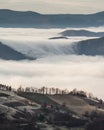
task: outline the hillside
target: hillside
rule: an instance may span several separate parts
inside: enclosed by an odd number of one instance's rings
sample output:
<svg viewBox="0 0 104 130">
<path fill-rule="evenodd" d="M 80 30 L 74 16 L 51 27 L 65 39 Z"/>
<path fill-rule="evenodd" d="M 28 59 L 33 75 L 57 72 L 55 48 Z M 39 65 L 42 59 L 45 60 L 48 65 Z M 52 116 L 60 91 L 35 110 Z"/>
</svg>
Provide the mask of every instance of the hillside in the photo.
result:
<svg viewBox="0 0 104 130">
<path fill-rule="evenodd" d="M 104 32 L 95 32 L 84 30 L 66 30 L 58 34 L 61 34 L 63 36 L 69 36 L 67 37 L 76 36 L 80 36 L 93 37 L 103 37 L 104 36 Z"/>
<path fill-rule="evenodd" d="M 44 28 L 48 28 L 57 27 L 61 28 L 66 27 L 81 27 L 98 26 L 103 26 L 104 24 L 104 12 L 100 12 L 95 14 L 84 15 L 80 14 L 51 14 L 44 15 L 46 14 L 41 14 L 34 12 L 30 11 L 24 12 L 19 11 L 15 11 L 3 9 L 1 9 L 0 12 L 0 26 L 3 27 L 29 27 Z"/>
<path fill-rule="evenodd" d="M 82 41 L 77 43 L 73 45 L 73 49 L 75 53 L 79 55 L 84 55 L 82 54 L 87 55 L 93 55 L 91 56 L 98 55 L 104 55 L 104 37 L 100 38 L 87 40 Z"/>
<path fill-rule="evenodd" d="M 0 59 L 9 60 L 21 60 L 28 59 L 32 60 L 33 58 L 27 56 L 15 50 L 8 46 L 3 44 L 0 42 Z"/>
<path fill-rule="evenodd" d="M 33 94 L 35 93 L 25 92 L 26 93 L 22 92 L 18 94 L 20 95 L 18 96 L 21 96 L 33 101 L 34 101 L 41 105 L 45 103 L 46 102 L 53 105 L 58 105 L 56 102 L 52 100 L 46 95 L 41 94 L 37 93 Z"/>
<path fill-rule="evenodd" d="M 89 101 L 85 100 L 88 98 L 83 98 L 79 96 L 69 94 L 67 95 L 57 95 L 49 96 L 51 99 L 61 105 L 64 103 L 66 103 L 66 105 L 69 109 L 70 110 L 74 112 L 79 116 L 81 116 L 85 114 L 86 112 L 86 111 L 90 113 L 90 112 L 95 110 L 96 109 L 96 105 L 92 105 L 89 103 L 93 100 L 89 99 Z M 99 107 L 101 105 L 96 101 L 94 102 L 98 104 Z M 99 108 L 98 110 L 99 112 L 103 110 L 104 112 L 104 109 L 100 110 Z"/>
<path fill-rule="evenodd" d="M 60 94 L 50 95 L 35 93 L 25 92 L 21 92 L 20 91 L 19 96 L 21 96 L 28 99 L 38 103 L 38 104 L 42 104 L 41 105 L 45 103 L 51 104 L 55 106 L 59 106 L 63 104 L 64 103 L 66 103 L 66 105 L 70 111 L 75 113 L 79 116 L 82 116 L 86 111 L 90 112 L 95 110 L 96 108 L 97 107 L 98 107 L 98 111 L 100 112 L 104 111 L 104 104 L 101 105 L 101 107 L 100 104 L 100 102 L 99 101 L 90 99 L 91 98 L 83 97 L 79 96 L 70 94 L 62 94 L 64 95 Z M 99 105 L 100 106 L 100 108 L 102 109 L 99 109 Z"/>
<path fill-rule="evenodd" d="M 99 113 L 98 119 L 102 118 L 103 115 L 104 117 L 104 109 L 103 107 L 104 103 L 100 103 L 97 99 L 93 100 L 90 98 L 80 96 L 71 94 L 61 94 L 49 95 L 36 93 L 28 92 L 22 92 L 16 93 L 12 91 L 6 90 L 0 90 L 0 129 L 3 130 L 29 130 L 27 129 L 34 130 L 32 129 L 39 130 L 45 130 L 43 129 L 50 130 L 56 130 L 54 129 L 67 130 L 69 129 L 74 130 L 90 130 L 85 128 L 86 124 L 88 124 L 90 119 L 91 113 L 96 112 L 98 116 Z M 90 104 L 90 101 L 94 101 L 92 102 L 96 104 Z M 0 88 L 4 88 L 8 86 L 4 86 Z M 12 122 L 12 126 L 8 124 Z M 95 114 L 93 118 L 95 118 Z"/>
<path fill-rule="evenodd" d="M 29 111 L 31 108 L 30 106 L 29 108 L 29 104 L 28 99 L 24 98 L 21 97 L 16 95 L 14 92 L 8 91 L 0 90 L 0 115 L 4 113 L 5 114 L 5 118 L 8 120 L 17 120 L 19 115 L 21 117 L 22 117 L 25 122 L 25 118 L 26 118 L 24 114 L 21 112 L 24 111 L 25 108 L 28 108 Z M 32 109 L 37 109 L 35 108 L 39 109 L 39 106 L 36 102 L 34 106 Z"/>
</svg>

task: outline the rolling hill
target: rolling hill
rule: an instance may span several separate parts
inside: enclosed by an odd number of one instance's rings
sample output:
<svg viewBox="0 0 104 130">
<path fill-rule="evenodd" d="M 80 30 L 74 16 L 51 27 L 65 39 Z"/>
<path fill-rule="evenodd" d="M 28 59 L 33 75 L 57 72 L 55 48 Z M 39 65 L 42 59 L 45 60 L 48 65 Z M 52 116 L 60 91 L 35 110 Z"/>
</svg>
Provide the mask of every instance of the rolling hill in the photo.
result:
<svg viewBox="0 0 104 130">
<path fill-rule="evenodd" d="M 93 55 L 91 56 L 100 55 L 104 55 L 104 37 L 100 38 L 87 40 L 82 41 L 77 43 L 73 45 L 73 49 L 75 53 L 75 54 L 82 55 Z"/>
<path fill-rule="evenodd" d="M 15 50 L 8 46 L 3 44 L 0 42 L 0 59 L 9 60 L 22 60 L 27 59 L 32 60 L 33 58 L 27 56 Z"/>
<path fill-rule="evenodd" d="M 68 109 L 74 112 L 79 116 L 83 115 L 86 111 L 89 112 L 94 111 L 96 109 L 96 105 L 91 105 L 90 103 L 91 99 L 89 99 L 88 103 L 86 99 L 88 98 L 82 98 L 78 96 L 67 94 L 69 95 L 62 95 L 64 96 L 58 95 L 49 96 L 52 100 L 61 105 L 65 102 L 67 107 L 70 108 Z M 96 104 L 100 104 L 96 101 L 95 102 Z M 100 111 L 100 110 L 101 109 L 97 110 Z"/>
<path fill-rule="evenodd" d="M 103 37 L 104 36 L 104 32 L 95 32 L 84 30 L 66 30 L 58 34 L 61 34 L 62 36 L 66 36 L 70 37 L 75 36 L 80 36 L 93 37 Z"/>
<path fill-rule="evenodd" d="M 18 11 L 14 11 L 5 9 L 1 9 L 0 12 L 0 26 L 3 27 L 28 27 L 45 28 L 53 28 L 60 27 L 58 28 L 69 27 L 81 27 L 98 26 L 103 26 L 104 24 L 104 12 L 100 12 L 95 14 L 81 15 L 83 14 L 41 14 L 34 12 L 30 11 L 24 12 Z"/>
<path fill-rule="evenodd" d="M 62 103 L 66 103 L 67 108 L 73 113 L 76 113 L 77 116 L 82 116 L 87 112 L 85 111 L 89 112 L 94 111 L 97 107 L 97 111 L 102 112 L 104 112 L 104 104 L 99 104 L 101 103 L 97 100 L 94 100 L 90 98 L 78 96 L 76 95 L 68 94 L 60 95 L 62 94 L 49 95 L 36 93 L 28 92 L 19 92 L 18 95 L 12 92 L 8 91 L 4 91 L 0 90 L 0 106 L 1 104 L 0 111 L 1 111 L 3 106 L 5 107 L 9 107 L 15 109 L 15 111 L 23 111 L 23 108 L 27 108 L 27 110 L 41 109 L 39 108 L 45 103 L 52 104 L 52 105 L 57 107 L 59 106 L 61 110 L 61 108 L 60 106 L 64 104 Z M 32 108 L 31 103 L 35 103 L 34 104 Z"/>
<path fill-rule="evenodd" d="M 11 123 L 13 124 L 15 130 L 24 129 L 22 130 L 29 129 L 29 128 L 39 130 L 39 129 L 36 129 L 38 125 L 38 127 L 41 130 L 44 128 L 47 130 L 51 129 L 55 130 L 55 127 L 60 129 L 61 130 L 68 130 L 69 128 L 73 130 L 85 130 L 86 122 L 88 125 L 90 118 L 90 114 L 96 111 L 102 117 L 97 117 L 98 119 L 101 118 L 101 120 L 104 113 L 104 103 L 101 104 L 99 100 L 96 99 L 94 100 L 90 98 L 75 95 L 69 94 L 57 94 L 53 95 L 43 94 L 28 92 L 16 92 L 4 90 L 0 90 L 0 129 L 3 130 L 7 129 L 8 130 L 12 128 L 13 129 L 11 125 L 8 124 Z M 67 104 L 64 107 L 63 103 Z M 42 105 L 44 104 L 48 104 L 46 106 Z"/>
</svg>

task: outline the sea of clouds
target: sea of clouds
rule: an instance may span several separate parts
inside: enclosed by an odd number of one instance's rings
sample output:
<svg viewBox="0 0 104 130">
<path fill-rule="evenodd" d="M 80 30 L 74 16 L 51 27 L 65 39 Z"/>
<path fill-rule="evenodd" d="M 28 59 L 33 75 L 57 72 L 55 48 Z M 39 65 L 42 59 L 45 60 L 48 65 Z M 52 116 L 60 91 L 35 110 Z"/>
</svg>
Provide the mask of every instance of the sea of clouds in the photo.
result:
<svg viewBox="0 0 104 130">
<path fill-rule="evenodd" d="M 32 55 L 30 56 L 38 57 L 37 60 L 33 61 L 23 60 L 25 61 L 10 61 L 0 60 L 0 83 L 11 85 L 16 88 L 20 86 L 21 85 L 24 87 L 40 87 L 45 86 L 50 87 L 69 88 L 67 89 L 71 90 L 75 88 L 80 89 L 90 92 L 91 92 L 95 95 L 104 99 L 104 57 L 102 56 L 89 56 L 81 55 L 83 56 L 73 55 L 72 53 L 73 49 L 72 51 L 71 45 L 76 43 L 78 41 L 88 39 L 87 37 L 72 37 L 68 39 L 52 40 L 47 39 L 51 37 L 59 36 L 58 32 L 59 33 L 65 30 L 66 29 L 35 29 L 29 28 L 31 29 L 15 28 L 0 28 L 0 41 L 5 44 L 10 46 L 19 51 L 27 55 Z M 96 31 L 96 32 L 100 31 L 104 31 L 104 28 L 100 27 L 98 28 L 89 28 L 86 30 Z M 70 53 L 65 53 L 67 49 Z"/>
</svg>

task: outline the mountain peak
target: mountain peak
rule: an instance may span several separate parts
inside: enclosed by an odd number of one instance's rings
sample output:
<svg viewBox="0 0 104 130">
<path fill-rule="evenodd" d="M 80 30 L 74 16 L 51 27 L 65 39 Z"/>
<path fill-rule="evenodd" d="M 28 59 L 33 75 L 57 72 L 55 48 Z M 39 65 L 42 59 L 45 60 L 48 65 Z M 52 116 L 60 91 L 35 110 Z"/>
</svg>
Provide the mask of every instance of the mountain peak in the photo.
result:
<svg viewBox="0 0 104 130">
<path fill-rule="evenodd" d="M 19 11 L 7 9 L 0 9 L 0 13 L 25 13 L 32 14 L 41 15 L 39 13 L 31 11 Z"/>
</svg>

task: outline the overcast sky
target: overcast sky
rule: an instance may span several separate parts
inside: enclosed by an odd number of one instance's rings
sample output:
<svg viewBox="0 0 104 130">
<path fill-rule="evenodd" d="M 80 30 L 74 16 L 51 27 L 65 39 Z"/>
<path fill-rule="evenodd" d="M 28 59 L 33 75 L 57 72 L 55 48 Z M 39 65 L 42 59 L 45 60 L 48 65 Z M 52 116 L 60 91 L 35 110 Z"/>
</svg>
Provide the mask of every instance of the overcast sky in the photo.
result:
<svg viewBox="0 0 104 130">
<path fill-rule="evenodd" d="M 0 0 L 0 9 L 7 9 L 20 10 L 27 11 L 25 10 L 30 10 L 42 13 L 49 13 L 47 14 L 54 13 L 52 14 L 56 13 L 58 14 L 59 13 L 92 13 L 99 12 L 104 10 L 104 0 Z"/>
</svg>

